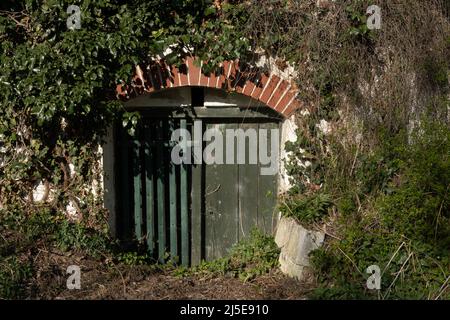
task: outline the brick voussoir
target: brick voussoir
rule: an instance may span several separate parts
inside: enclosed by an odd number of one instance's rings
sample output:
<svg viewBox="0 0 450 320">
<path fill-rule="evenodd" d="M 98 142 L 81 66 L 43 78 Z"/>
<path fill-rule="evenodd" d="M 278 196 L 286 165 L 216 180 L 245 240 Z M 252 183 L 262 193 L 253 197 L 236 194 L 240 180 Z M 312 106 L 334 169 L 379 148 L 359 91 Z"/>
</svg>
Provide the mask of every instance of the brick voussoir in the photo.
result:
<svg viewBox="0 0 450 320">
<path fill-rule="evenodd" d="M 252 92 L 250 96 L 254 99 L 256 100 L 260 100 L 260 98 L 268 83 L 270 79 L 270 76 L 265 74 L 261 74 L 261 76 L 256 86 Z"/>
<path fill-rule="evenodd" d="M 296 96 L 297 92 L 291 89 L 289 89 L 284 95 L 281 99 L 277 104 L 275 110 L 279 112 L 280 113 L 284 112 L 283 111 L 287 106 L 293 99 Z"/>
<path fill-rule="evenodd" d="M 161 76 L 162 80 L 162 83 L 164 88 L 168 88 L 172 87 L 173 83 L 173 79 L 170 71 L 170 67 L 167 65 L 165 61 L 161 59 L 158 63 L 159 72 Z"/>
<path fill-rule="evenodd" d="M 227 75 L 229 71 L 231 66 L 231 62 L 229 61 L 224 61 L 219 71 L 219 74 L 217 83 L 216 88 L 221 89 L 226 89 L 226 87 Z"/>
<path fill-rule="evenodd" d="M 302 105 L 301 101 L 297 100 L 297 98 L 295 98 L 291 103 L 291 104 L 286 107 L 282 112 L 282 114 L 286 117 L 287 117 L 291 116 L 294 112 L 302 107 Z"/>
<path fill-rule="evenodd" d="M 259 100 L 264 103 L 267 104 L 267 103 L 274 93 L 274 92 L 278 87 L 278 85 L 281 80 L 278 76 L 274 75 L 272 75 L 270 81 L 267 85 L 263 92 L 262 92 L 261 96 Z"/>
<path fill-rule="evenodd" d="M 189 85 L 189 81 L 188 76 L 189 76 L 188 71 L 188 67 L 185 62 L 183 65 L 182 63 L 179 69 L 179 75 L 180 81 L 179 86 L 187 86 Z"/>
<path fill-rule="evenodd" d="M 188 75 L 188 84 L 192 86 L 198 86 L 200 81 L 200 77 L 201 69 L 196 65 L 195 60 L 193 57 L 188 57 L 186 60 L 187 71 Z"/>
<path fill-rule="evenodd" d="M 290 86 L 289 82 L 285 80 L 281 80 L 279 84 L 277 89 L 275 91 L 272 96 L 267 103 L 267 105 L 271 106 L 274 110 L 276 108 L 278 103 L 284 95 L 285 94 L 288 89 L 289 91 Z"/>
<path fill-rule="evenodd" d="M 227 89 L 232 90 L 234 90 L 236 85 L 236 80 L 239 75 L 239 69 L 240 71 L 239 64 L 239 60 L 234 60 L 236 61 L 231 61 L 231 63 L 229 71 L 227 77 Z"/>
<path fill-rule="evenodd" d="M 200 73 L 199 86 L 208 87 L 209 85 L 210 76 L 205 75 L 202 71 L 203 63 L 203 61 L 201 61 L 200 64 Z"/>
</svg>

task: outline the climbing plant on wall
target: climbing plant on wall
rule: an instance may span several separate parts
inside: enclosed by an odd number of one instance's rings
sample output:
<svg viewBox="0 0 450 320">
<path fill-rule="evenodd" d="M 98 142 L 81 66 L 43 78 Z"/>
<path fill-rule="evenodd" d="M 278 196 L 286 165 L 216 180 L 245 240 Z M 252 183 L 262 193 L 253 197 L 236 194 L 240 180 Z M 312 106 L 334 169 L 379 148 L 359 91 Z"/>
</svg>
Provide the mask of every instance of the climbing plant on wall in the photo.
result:
<svg viewBox="0 0 450 320">
<path fill-rule="evenodd" d="M 124 113 L 115 95 L 116 85 L 130 80 L 135 65 L 165 54 L 165 59 L 170 63 L 179 63 L 183 55 L 193 54 L 208 62 L 205 68 L 211 68 L 225 59 L 235 59 L 248 49 L 248 44 L 233 23 L 242 16 L 240 5 L 228 5 L 219 7 L 211 1 L 186 0 L 182 1 L 155 0 L 151 1 L 77 0 L 53 0 L 39 1 L 28 0 L 19 2 L 7 1 L 2 3 L 0 13 L 0 200 L 1 206 L 16 205 L 26 209 L 33 203 L 31 191 L 39 181 L 43 181 L 47 189 L 43 200 L 53 199 L 52 205 L 57 208 L 70 200 L 80 214 L 97 206 L 87 206 L 91 192 L 85 192 L 86 186 L 95 180 L 95 165 L 98 158 L 97 146 L 105 132 L 108 123 L 115 118 L 123 117 L 125 126 L 134 119 L 130 114 Z M 56 191 L 49 196 L 49 184 Z"/>
</svg>

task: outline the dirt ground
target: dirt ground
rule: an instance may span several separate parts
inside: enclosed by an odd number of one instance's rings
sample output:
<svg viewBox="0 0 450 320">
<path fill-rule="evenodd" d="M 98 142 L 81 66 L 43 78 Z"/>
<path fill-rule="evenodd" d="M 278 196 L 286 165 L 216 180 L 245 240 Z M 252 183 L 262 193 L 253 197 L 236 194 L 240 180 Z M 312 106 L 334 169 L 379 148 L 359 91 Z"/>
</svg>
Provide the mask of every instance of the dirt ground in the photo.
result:
<svg viewBox="0 0 450 320">
<path fill-rule="evenodd" d="M 30 299 L 158 299 L 249 299 L 305 299 L 312 286 L 284 276 L 279 270 L 274 270 L 267 275 L 261 276 L 247 282 L 228 276 L 213 277 L 191 276 L 181 276 L 174 274 L 173 270 L 163 270 L 144 265 L 132 266 L 121 264 L 114 264 L 106 257 L 102 259 L 94 259 L 73 253 L 39 250 L 33 257 L 34 265 L 38 267 L 36 275 L 29 283 L 28 291 Z M 81 289 L 67 290 L 66 283 L 70 274 L 66 274 L 66 270 L 69 265 L 79 265 L 81 270 Z"/>
</svg>

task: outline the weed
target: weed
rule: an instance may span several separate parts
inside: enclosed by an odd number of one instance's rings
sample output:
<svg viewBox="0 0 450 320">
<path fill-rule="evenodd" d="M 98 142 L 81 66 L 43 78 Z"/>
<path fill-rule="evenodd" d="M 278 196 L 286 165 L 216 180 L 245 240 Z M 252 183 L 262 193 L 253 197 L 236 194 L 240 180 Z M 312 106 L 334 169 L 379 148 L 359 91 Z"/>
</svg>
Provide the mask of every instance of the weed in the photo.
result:
<svg viewBox="0 0 450 320">
<path fill-rule="evenodd" d="M 154 262 L 152 258 L 147 254 L 140 254 L 136 252 L 122 252 L 124 253 L 119 253 L 116 255 L 116 259 L 121 263 L 128 265 L 136 266 L 137 265 L 146 265 Z"/>
<path fill-rule="evenodd" d="M 32 275 L 32 268 L 31 264 L 27 262 L 23 262 L 19 261 L 18 257 L 14 255 L 5 258 L 0 256 L 0 298 L 9 299 L 16 299 L 23 298 L 26 292 L 27 283 Z"/>
<path fill-rule="evenodd" d="M 298 196 L 289 198 L 282 202 L 280 206 L 280 211 L 284 216 L 288 217 L 292 217 L 301 223 L 307 226 L 316 223 L 320 222 L 327 214 L 329 209 L 332 205 L 331 197 L 329 195 L 321 193 L 317 193 L 313 194 L 299 195 Z"/>
<path fill-rule="evenodd" d="M 248 281 L 253 279 L 257 276 L 265 274 L 274 268 L 278 266 L 279 250 L 274 241 L 273 237 L 266 235 L 257 229 L 253 229 L 249 237 L 236 244 L 230 251 L 226 257 L 221 258 L 211 261 L 202 261 L 199 265 L 189 268 L 181 267 L 175 270 L 174 274 L 181 276 L 193 274 L 201 274 L 206 276 L 225 275 L 239 278 L 244 281 Z"/>
</svg>

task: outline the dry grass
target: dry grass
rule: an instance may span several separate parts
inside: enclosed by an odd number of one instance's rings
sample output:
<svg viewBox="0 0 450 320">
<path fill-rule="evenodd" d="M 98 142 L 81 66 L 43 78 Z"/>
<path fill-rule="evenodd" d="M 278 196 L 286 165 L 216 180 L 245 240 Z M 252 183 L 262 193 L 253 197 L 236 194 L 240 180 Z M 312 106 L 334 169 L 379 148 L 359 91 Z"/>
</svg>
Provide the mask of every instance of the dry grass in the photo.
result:
<svg viewBox="0 0 450 320">
<path fill-rule="evenodd" d="M 248 34 L 253 40 L 253 46 L 264 48 L 268 55 L 290 60 L 298 73 L 296 79 L 301 91 L 301 99 L 309 103 L 310 108 L 314 110 L 321 107 L 323 100 L 323 90 L 327 85 L 331 85 L 338 105 L 342 107 L 350 107 L 352 112 L 373 126 L 381 122 L 395 129 L 416 118 L 424 108 L 437 103 L 435 96 L 440 96 L 443 92 L 435 82 L 429 68 L 430 63 L 434 66 L 446 65 L 450 59 L 450 19 L 445 15 L 447 2 L 440 0 L 413 1 L 409 0 L 383 0 L 376 2 L 382 9 L 382 29 L 361 35 L 350 35 L 351 29 L 365 24 L 364 17 L 366 9 L 372 2 L 363 0 L 346 0 L 337 2 L 309 0 L 304 1 L 258 0 L 256 5 L 255 1 L 249 6 L 250 14 L 248 25 Z M 352 19 L 350 12 L 355 12 L 359 17 Z"/>
<path fill-rule="evenodd" d="M 148 300 L 175 299 L 234 299 L 238 300 L 269 299 L 304 299 L 311 288 L 311 284 L 302 283 L 284 276 L 277 270 L 246 283 L 238 279 L 224 276 L 211 278 L 198 276 L 181 277 L 174 274 L 172 270 L 161 270 L 149 265 L 129 266 L 131 265 L 117 264 L 113 265 L 110 261 L 106 264 L 104 259 L 100 260 L 93 259 L 76 252 L 63 253 L 55 250 L 40 250 L 35 260 L 35 266 L 39 269 L 34 278 L 29 281 L 29 298 L 34 299 L 144 299 Z M 66 281 L 68 276 L 65 272 L 67 265 L 78 264 L 81 269 L 81 290 L 66 290 Z"/>
</svg>

